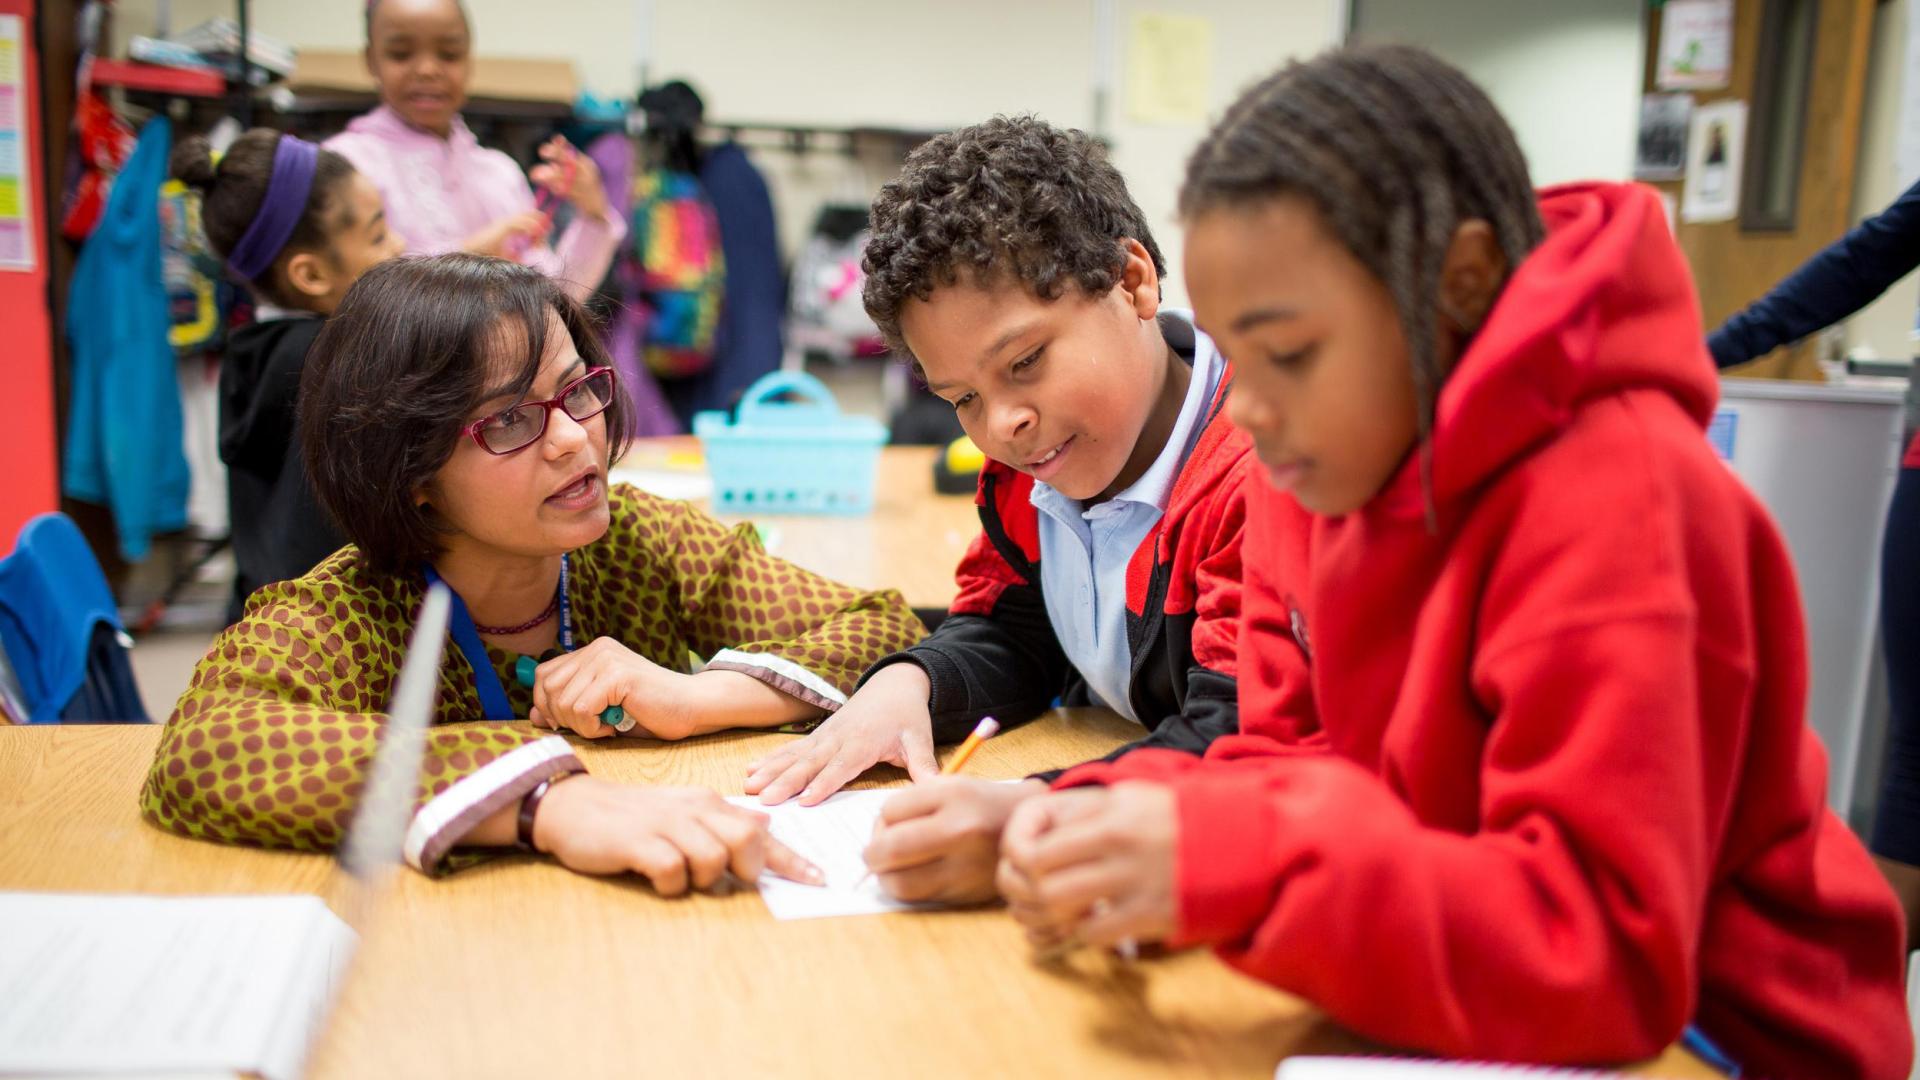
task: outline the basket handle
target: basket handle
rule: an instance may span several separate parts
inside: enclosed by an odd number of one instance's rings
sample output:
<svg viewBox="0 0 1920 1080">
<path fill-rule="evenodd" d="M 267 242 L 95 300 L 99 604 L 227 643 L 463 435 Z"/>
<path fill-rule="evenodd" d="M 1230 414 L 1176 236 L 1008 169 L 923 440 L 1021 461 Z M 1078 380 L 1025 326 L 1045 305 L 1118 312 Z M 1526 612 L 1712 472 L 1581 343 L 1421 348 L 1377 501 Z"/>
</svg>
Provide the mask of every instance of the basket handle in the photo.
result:
<svg viewBox="0 0 1920 1080">
<path fill-rule="evenodd" d="M 760 377 L 746 390 L 739 407 L 736 423 L 753 423 L 773 415 L 788 421 L 800 416 L 816 416 L 825 420 L 835 419 L 840 415 L 834 395 L 818 378 L 803 372 L 776 371 Z M 775 402 L 771 399 L 789 392 L 805 399 L 799 402 Z"/>
</svg>

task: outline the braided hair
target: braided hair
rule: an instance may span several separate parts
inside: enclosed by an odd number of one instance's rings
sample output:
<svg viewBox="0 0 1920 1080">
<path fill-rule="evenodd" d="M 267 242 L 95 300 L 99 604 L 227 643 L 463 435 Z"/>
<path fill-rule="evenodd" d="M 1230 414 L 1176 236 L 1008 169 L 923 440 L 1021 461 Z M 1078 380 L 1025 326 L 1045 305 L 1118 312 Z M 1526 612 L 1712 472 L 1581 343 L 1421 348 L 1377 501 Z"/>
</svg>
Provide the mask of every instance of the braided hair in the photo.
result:
<svg viewBox="0 0 1920 1080">
<path fill-rule="evenodd" d="M 1476 218 L 1488 222 L 1509 267 L 1517 267 L 1545 236 L 1522 150 L 1510 128 L 1487 95 L 1461 72 L 1422 48 L 1374 46 L 1332 50 L 1308 61 L 1292 63 L 1244 92 L 1191 155 L 1180 196 L 1180 213 L 1189 221 L 1204 211 L 1293 195 L 1313 203 L 1344 247 L 1387 286 L 1408 344 L 1418 412 L 1423 490 L 1431 491 L 1430 439 L 1439 389 L 1448 372 L 1435 347 L 1439 283 L 1444 260 L 1459 224 Z"/>
</svg>

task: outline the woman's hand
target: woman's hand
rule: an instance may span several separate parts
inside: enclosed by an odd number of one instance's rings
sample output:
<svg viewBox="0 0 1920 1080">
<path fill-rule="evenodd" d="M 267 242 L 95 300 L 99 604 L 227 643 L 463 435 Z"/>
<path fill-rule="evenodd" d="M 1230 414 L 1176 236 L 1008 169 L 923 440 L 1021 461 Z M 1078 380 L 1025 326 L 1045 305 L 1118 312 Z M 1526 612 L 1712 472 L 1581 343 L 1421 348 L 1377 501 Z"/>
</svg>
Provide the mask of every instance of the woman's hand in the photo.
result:
<svg viewBox="0 0 1920 1080">
<path fill-rule="evenodd" d="M 882 806 L 873 837 L 865 851 L 865 860 L 886 893 L 898 899 L 917 902 L 982 903 L 998 897 L 995 881 L 1002 832 L 1019 804 L 1047 793 L 1047 784 L 1037 780 L 1003 783 L 957 777 L 942 777 L 914 786 L 888 799 Z"/>
<path fill-rule="evenodd" d="M 476 254 L 511 259 L 517 250 L 544 237 L 551 226 L 548 218 L 536 210 L 528 210 L 498 220 L 470 236 L 461 243 L 461 250 Z"/>
<path fill-rule="evenodd" d="M 610 706 L 619 706 L 638 724 L 629 734 L 674 741 L 703 731 L 694 701 L 692 676 L 664 668 L 638 655 L 610 637 L 599 637 L 584 647 L 540 664 L 536 671 L 530 722 L 536 727 L 569 730 L 588 739 L 615 735 L 614 728 L 600 721 L 600 714 Z"/>
<path fill-rule="evenodd" d="M 1148 942 L 1168 939 L 1177 929 L 1177 886 L 1175 856 L 1179 836 L 1175 793 L 1161 784 L 1125 782 L 1109 787 L 1075 788 L 1027 800 L 1015 809 L 1003 835 L 997 881 L 1012 914 L 1026 928 L 1031 942 L 1044 948 L 1068 940 L 1095 947 L 1112 947 L 1123 941 Z"/>
<path fill-rule="evenodd" d="M 938 775 L 928 703 L 931 688 L 926 673 L 914 663 L 897 663 L 880 670 L 837 711 L 811 733 L 750 764 L 745 793 L 758 795 L 763 804 L 775 804 L 798 795 L 801 805 L 817 805 L 874 764 L 886 762 L 905 767 L 915 782 L 930 780 Z"/>
<path fill-rule="evenodd" d="M 551 191 L 557 196 L 568 201 L 582 214 L 603 219 L 610 208 L 600 172 L 593 159 L 574 148 L 564 137 L 556 135 L 541 146 L 538 151 L 541 162 L 529 172 L 532 182 Z"/>
<path fill-rule="evenodd" d="M 631 872 L 645 876 L 660 895 L 675 896 L 692 889 L 710 890 L 729 872 L 742 883 L 753 884 L 765 869 L 796 882 L 819 885 L 825 881 L 820 870 L 770 836 L 765 815 L 729 804 L 712 790 L 616 784 L 583 773 L 555 783 L 537 807 L 531 836 L 535 847 L 576 872 L 601 876 Z"/>
</svg>

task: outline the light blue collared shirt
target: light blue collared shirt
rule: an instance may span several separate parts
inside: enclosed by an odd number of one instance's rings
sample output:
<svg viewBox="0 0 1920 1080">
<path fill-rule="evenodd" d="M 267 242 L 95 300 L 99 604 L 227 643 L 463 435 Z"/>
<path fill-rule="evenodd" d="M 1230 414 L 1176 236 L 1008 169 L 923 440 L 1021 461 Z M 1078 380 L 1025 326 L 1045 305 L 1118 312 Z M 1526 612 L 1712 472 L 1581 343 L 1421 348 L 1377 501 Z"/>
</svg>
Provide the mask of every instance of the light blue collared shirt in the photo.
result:
<svg viewBox="0 0 1920 1080">
<path fill-rule="evenodd" d="M 1126 625 L 1126 570 L 1138 547 L 1163 515 L 1171 489 L 1196 440 L 1225 368 L 1211 340 L 1194 329 L 1190 312 L 1167 309 L 1159 317 L 1162 333 L 1176 352 L 1191 356 L 1192 372 L 1187 393 L 1165 447 L 1144 474 L 1125 490 L 1090 508 L 1037 481 L 1029 498 L 1038 514 L 1042 590 L 1051 625 L 1067 657 L 1087 683 L 1093 699 L 1137 722 L 1128 694 L 1132 664 Z"/>
</svg>

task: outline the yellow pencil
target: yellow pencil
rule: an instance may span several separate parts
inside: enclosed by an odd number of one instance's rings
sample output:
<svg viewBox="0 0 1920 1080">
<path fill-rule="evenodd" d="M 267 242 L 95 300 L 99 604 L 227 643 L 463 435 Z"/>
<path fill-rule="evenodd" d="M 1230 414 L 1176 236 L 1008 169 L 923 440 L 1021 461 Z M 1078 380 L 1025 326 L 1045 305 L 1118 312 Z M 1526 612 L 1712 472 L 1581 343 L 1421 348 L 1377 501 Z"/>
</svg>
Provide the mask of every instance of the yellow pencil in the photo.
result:
<svg viewBox="0 0 1920 1080">
<path fill-rule="evenodd" d="M 998 721 L 991 717 L 983 717 L 941 770 L 941 776 L 957 774 L 983 742 L 997 734 L 999 730 Z"/>
<path fill-rule="evenodd" d="M 998 733 L 999 727 L 998 721 L 991 717 L 983 717 L 941 769 L 941 776 L 956 774 L 986 740 Z M 875 874 L 870 868 L 855 882 L 853 889 L 858 890 Z"/>
</svg>

